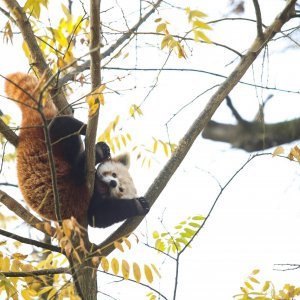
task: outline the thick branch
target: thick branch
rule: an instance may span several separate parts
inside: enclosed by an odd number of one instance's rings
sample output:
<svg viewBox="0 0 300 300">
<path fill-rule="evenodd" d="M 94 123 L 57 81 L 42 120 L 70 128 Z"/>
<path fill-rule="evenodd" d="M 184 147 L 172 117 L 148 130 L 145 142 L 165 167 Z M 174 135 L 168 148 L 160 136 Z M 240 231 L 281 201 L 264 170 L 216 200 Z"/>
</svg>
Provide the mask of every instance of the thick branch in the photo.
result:
<svg viewBox="0 0 300 300">
<path fill-rule="evenodd" d="M 290 18 L 294 11 L 296 0 L 289 0 L 281 13 L 276 18 L 273 22 L 265 31 L 263 39 L 257 38 L 255 39 L 253 44 L 230 75 L 223 83 L 209 101 L 204 109 L 199 115 L 184 136 L 175 152 L 148 190 L 145 196 L 149 201 L 152 206 L 170 179 L 185 157 L 197 137 L 209 121 L 216 110 L 225 98 L 235 86 L 245 73 L 257 57 L 260 52 L 264 47 Z M 127 221 L 121 226 L 105 241 L 99 246 L 102 248 L 111 243 L 111 242 L 129 234 L 140 224 L 143 219 L 141 216 Z M 105 248 L 103 255 L 107 255 L 113 250 L 113 246 Z"/>
<path fill-rule="evenodd" d="M 48 80 L 53 79 L 52 72 L 47 64 L 42 52 L 37 42 L 29 20 L 19 4 L 16 0 L 4 0 L 10 12 L 13 16 L 22 34 L 23 38 L 27 45 L 33 60 L 33 64 L 37 69 L 40 76 L 45 76 L 45 79 Z M 58 110 L 63 112 L 66 114 L 71 114 L 71 107 L 68 106 L 68 103 L 63 93 L 63 92 L 57 90 L 53 81 L 50 91 L 50 93 L 56 106 L 57 106 Z"/>
<path fill-rule="evenodd" d="M 103 59 L 109 56 L 118 48 L 122 45 L 129 39 L 131 38 L 131 37 L 146 20 L 154 13 L 159 6 L 161 4 L 162 0 L 158 0 L 153 6 L 151 10 L 142 17 L 131 29 L 126 32 L 112 45 L 105 51 L 101 54 L 101 59 Z M 76 68 L 76 70 L 67 74 L 59 80 L 59 87 L 60 87 L 67 83 L 68 81 L 73 80 L 76 75 L 84 71 L 89 69 L 91 61 L 90 62 L 89 60 L 84 63 Z"/>
<path fill-rule="evenodd" d="M 95 51 L 91 51 L 90 57 L 91 57 L 90 71 L 91 73 L 91 93 L 101 85 L 101 61 L 100 54 L 101 32 L 100 9 L 101 0 L 95 0 L 90 2 L 90 50 L 97 49 L 99 50 Z M 97 127 L 98 124 L 99 108 L 96 113 L 89 117 L 87 125 L 86 142 L 86 149 L 87 171 L 87 175 L 86 173 L 88 187 L 90 196 L 92 195 L 94 186 L 95 164 L 95 153 L 94 144 L 95 146 Z"/>
<path fill-rule="evenodd" d="M 13 212 L 23 220 L 30 225 L 35 228 L 48 235 L 50 234 L 43 228 L 44 227 L 39 225 L 44 222 L 34 216 L 15 200 L 9 196 L 9 195 L 4 192 L 0 190 L 0 203 L 4 204 L 7 208 Z M 54 229 L 52 227 L 52 233 L 51 235 L 55 234 L 54 233 Z"/>
<path fill-rule="evenodd" d="M 236 125 L 218 123 L 213 121 L 210 121 L 205 128 L 203 132 L 203 138 L 210 139 L 216 141 L 225 142 L 231 144 L 233 147 L 242 149 L 250 152 L 262 150 L 286 143 L 288 143 L 300 139 L 300 118 L 292 120 L 273 124 L 265 124 L 257 121 L 244 123 L 240 123 Z"/>
</svg>

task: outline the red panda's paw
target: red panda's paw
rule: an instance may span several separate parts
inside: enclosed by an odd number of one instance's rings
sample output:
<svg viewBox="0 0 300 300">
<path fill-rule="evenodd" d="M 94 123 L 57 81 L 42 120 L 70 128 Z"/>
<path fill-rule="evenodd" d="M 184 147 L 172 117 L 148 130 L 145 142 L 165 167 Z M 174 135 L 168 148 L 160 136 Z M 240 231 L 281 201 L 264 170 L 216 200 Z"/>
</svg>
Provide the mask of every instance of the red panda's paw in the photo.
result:
<svg viewBox="0 0 300 300">
<path fill-rule="evenodd" d="M 103 161 L 111 158 L 110 149 L 108 145 L 104 142 L 98 142 L 95 147 L 97 148 L 95 149 L 96 155 L 96 163 L 99 163 Z"/>
<path fill-rule="evenodd" d="M 140 215 L 145 215 L 149 212 L 150 208 L 149 203 L 145 197 L 135 198 L 136 201 L 138 213 Z"/>
</svg>

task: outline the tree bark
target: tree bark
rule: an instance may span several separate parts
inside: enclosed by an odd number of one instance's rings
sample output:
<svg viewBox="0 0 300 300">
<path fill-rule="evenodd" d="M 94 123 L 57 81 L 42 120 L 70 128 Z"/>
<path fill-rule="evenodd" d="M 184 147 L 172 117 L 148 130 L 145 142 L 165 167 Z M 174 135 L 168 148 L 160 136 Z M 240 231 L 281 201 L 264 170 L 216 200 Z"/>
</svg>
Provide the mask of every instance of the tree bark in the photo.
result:
<svg viewBox="0 0 300 300">
<path fill-rule="evenodd" d="M 265 124 L 259 121 L 238 123 L 236 125 L 219 123 L 214 121 L 210 121 L 205 128 L 202 135 L 204 138 L 216 141 L 225 142 L 231 144 L 233 147 L 245 150 L 249 152 L 263 150 L 286 143 L 288 143 L 300 139 L 300 119 L 298 118 L 293 120 L 271 124 Z"/>
</svg>

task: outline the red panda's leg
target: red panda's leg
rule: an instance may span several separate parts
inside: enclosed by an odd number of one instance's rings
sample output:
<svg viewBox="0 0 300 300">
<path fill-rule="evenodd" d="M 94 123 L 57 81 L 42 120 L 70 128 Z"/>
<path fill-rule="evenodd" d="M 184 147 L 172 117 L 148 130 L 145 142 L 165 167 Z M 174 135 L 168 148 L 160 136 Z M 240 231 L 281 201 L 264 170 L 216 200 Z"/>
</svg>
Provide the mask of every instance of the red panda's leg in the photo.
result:
<svg viewBox="0 0 300 300">
<path fill-rule="evenodd" d="M 114 198 L 100 199 L 95 193 L 91 200 L 88 212 L 88 219 L 89 225 L 95 227 L 104 228 L 109 226 L 113 224 L 124 220 L 129 218 L 141 215 L 146 215 L 149 210 L 149 205 L 146 199 L 142 197 L 134 199 L 120 199 Z"/>
<path fill-rule="evenodd" d="M 81 183 L 85 182 L 86 162 L 86 155 L 85 151 L 82 151 L 78 156 L 76 161 L 75 161 L 73 165 L 73 169 L 72 173 L 76 182 Z M 102 142 L 98 142 L 95 146 L 95 164 L 101 163 L 105 160 L 110 158 L 110 149 L 108 145 L 106 143 Z"/>
<path fill-rule="evenodd" d="M 52 139 L 57 140 L 67 138 L 73 135 L 85 135 L 86 133 L 86 124 L 70 116 L 58 116 L 53 119 L 49 121 L 49 130 L 51 138 Z"/>
</svg>

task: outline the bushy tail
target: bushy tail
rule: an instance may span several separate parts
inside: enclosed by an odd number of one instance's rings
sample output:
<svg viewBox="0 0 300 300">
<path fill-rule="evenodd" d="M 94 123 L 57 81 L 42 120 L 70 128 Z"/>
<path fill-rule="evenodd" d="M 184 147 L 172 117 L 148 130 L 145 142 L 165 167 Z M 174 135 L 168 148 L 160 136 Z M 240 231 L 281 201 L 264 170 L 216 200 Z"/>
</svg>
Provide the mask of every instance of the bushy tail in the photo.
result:
<svg viewBox="0 0 300 300">
<path fill-rule="evenodd" d="M 13 73 L 8 75 L 5 84 L 5 91 L 7 95 L 11 100 L 16 101 L 19 105 L 24 104 L 31 106 L 36 106 L 36 96 L 38 96 L 38 83 L 37 79 L 30 75 L 20 72 L 16 72 L 18 73 Z"/>
</svg>

